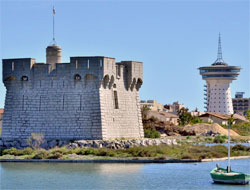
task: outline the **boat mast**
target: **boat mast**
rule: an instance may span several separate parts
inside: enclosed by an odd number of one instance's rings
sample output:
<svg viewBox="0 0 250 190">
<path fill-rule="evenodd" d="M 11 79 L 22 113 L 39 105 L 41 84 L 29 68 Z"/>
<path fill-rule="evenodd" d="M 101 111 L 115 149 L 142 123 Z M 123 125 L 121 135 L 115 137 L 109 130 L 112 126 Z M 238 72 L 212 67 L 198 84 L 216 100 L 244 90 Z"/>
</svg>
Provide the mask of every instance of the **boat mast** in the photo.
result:
<svg viewBox="0 0 250 190">
<path fill-rule="evenodd" d="M 229 173 L 231 169 L 230 168 L 230 133 L 231 121 L 229 121 L 228 128 L 228 163 L 227 172 Z"/>
<path fill-rule="evenodd" d="M 230 160 L 230 131 L 231 125 L 234 121 L 233 114 L 229 117 L 228 122 L 228 161 L 227 172 L 229 173 L 231 171 Z"/>
</svg>

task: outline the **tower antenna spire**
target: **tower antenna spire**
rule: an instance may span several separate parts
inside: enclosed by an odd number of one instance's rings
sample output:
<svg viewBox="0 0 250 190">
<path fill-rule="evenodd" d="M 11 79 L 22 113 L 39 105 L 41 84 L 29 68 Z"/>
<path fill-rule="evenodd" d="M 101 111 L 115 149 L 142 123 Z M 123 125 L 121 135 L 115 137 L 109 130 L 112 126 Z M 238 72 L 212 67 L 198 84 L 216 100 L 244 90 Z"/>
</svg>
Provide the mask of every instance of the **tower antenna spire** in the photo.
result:
<svg viewBox="0 0 250 190">
<path fill-rule="evenodd" d="M 54 8 L 54 5 L 53 7 L 52 13 L 53 15 L 53 37 L 52 44 L 55 45 L 56 44 L 55 37 L 55 16 L 56 12 Z"/>
<path fill-rule="evenodd" d="M 218 48 L 217 60 L 218 59 L 222 59 L 222 54 L 221 41 L 221 36 L 219 32 Z"/>
<path fill-rule="evenodd" d="M 221 35 L 219 32 L 218 46 L 217 58 L 215 62 L 216 63 L 224 63 L 224 61 L 222 57 L 222 53 L 221 40 Z"/>
</svg>

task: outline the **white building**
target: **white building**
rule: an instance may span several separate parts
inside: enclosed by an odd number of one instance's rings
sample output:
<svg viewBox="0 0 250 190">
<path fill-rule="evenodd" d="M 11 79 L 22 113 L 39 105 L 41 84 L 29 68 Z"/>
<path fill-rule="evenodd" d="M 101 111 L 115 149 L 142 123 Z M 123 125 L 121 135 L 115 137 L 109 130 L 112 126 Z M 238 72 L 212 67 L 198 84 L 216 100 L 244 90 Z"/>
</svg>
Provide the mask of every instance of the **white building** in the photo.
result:
<svg viewBox="0 0 250 190">
<path fill-rule="evenodd" d="M 157 101 L 155 100 L 150 100 L 144 101 L 146 100 L 141 100 L 140 102 L 140 106 L 141 108 L 144 107 L 144 106 L 149 108 L 150 110 L 155 111 L 162 111 L 164 110 L 164 106 L 161 104 L 157 103 Z"/>
<path fill-rule="evenodd" d="M 231 94 L 230 90 L 230 86 L 229 86 L 232 81 L 232 80 L 236 80 L 238 75 L 240 74 L 240 70 L 241 68 L 237 66 L 230 66 L 222 60 L 221 41 L 220 37 L 219 35 L 218 53 L 217 60 L 210 66 L 201 67 L 199 68 L 202 79 L 206 81 L 207 85 L 205 85 L 206 89 L 205 97 L 206 103 L 205 101 L 206 106 L 205 107 L 207 112 L 214 112 L 226 114 L 233 114 L 233 107 Z"/>
<path fill-rule="evenodd" d="M 221 125 L 228 125 L 228 120 L 230 117 L 230 115 L 218 113 L 214 113 L 209 112 L 205 113 L 199 116 L 199 118 L 203 120 L 205 122 L 217 123 Z M 233 115 L 234 121 L 233 123 L 240 123 L 249 121 L 245 118 L 245 117 L 238 114 L 235 114 Z"/>
</svg>

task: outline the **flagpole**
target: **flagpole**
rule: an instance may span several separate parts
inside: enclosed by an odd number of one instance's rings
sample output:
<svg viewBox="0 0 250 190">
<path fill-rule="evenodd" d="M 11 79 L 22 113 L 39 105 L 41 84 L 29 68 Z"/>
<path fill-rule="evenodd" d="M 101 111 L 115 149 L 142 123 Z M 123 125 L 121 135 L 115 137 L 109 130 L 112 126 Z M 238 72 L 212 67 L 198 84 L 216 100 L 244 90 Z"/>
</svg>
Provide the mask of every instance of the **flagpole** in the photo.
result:
<svg viewBox="0 0 250 190">
<path fill-rule="evenodd" d="M 55 19 L 54 21 L 55 14 L 55 10 L 53 5 L 53 42 L 55 45 Z"/>
</svg>

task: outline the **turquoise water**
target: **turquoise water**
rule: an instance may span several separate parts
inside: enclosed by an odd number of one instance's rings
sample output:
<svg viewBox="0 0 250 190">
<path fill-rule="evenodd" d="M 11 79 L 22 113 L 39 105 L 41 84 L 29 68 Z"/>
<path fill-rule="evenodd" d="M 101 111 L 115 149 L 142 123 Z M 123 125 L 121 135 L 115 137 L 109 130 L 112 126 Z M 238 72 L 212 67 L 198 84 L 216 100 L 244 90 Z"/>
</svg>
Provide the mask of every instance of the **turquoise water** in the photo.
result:
<svg viewBox="0 0 250 190">
<path fill-rule="evenodd" d="M 34 190 L 39 189 L 58 189 L 62 190 L 67 189 L 71 190 L 76 189 L 86 190 L 91 189 L 117 190 L 150 189 L 158 190 L 159 189 L 192 189 L 199 190 L 204 189 L 208 190 L 211 189 L 238 190 L 242 189 L 249 190 L 250 186 L 241 186 L 221 185 L 213 184 L 213 183 L 209 174 L 210 170 L 214 168 L 216 163 L 218 163 L 222 166 L 226 166 L 226 161 L 219 162 L 180 164 L 181 163 L 175 164 L 171 163 L 167 164 L 114 164 L 82 163 L 0 163 L 1 184 L 0 188 L 1 190 L 10 189 L 30 189 Z M 250 159 L 245 159 L 243 160 L 235 160 L 231 161 L 233 169 L 244 172 L 250 173 Z"/>
</svg>

